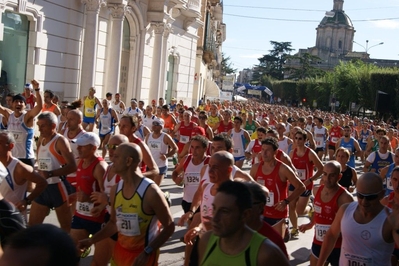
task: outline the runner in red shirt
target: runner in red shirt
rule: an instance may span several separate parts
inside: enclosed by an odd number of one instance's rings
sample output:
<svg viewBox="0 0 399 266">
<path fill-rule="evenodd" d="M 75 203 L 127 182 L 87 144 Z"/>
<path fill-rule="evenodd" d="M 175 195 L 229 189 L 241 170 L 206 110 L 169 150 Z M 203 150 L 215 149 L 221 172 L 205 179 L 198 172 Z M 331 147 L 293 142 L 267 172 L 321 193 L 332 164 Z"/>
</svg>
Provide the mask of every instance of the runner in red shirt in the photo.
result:
<svg viewBox="0 0 399 266">
<path fill-rule="evenodd" d="M 192 114 L 191 111 L 184 111 L 183 116 L 183 121 L 182 121 L 177 125 L 176 126 L 174 130 L 174 134 L 179 133 L 178 149 L 179 153 L 183 150 L 185 144 L 189 142 L 191 138 L 193 128 L 197 126 L 197 124 L 193 122 L 191 122 L 191 118 Z"/>
<path fill-rule="evenodd" d="M 335 146 L 338 141 L 344 134 L 343 128 L 339 126 L 339 122 L 338 119 L 334 119 L 333 122 L 333 126 L 330 128 L 329 133 L 328 149 L 329 155 L 329 159 L 332 160 L 334 159 L 335 150 Z"/>
</svg>

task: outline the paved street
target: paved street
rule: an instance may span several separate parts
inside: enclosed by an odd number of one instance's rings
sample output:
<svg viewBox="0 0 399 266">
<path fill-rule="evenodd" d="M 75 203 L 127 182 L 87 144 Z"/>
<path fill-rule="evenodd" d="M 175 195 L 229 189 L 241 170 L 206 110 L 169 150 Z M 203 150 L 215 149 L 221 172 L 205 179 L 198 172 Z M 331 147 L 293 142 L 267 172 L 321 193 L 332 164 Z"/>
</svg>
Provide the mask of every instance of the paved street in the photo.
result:
<svg viewBox="0 0 399 266">
<path fill-rule="evenodd" d="M 183 264 L 184 252 L 184 244 L 179 239 L 184 235 L 185 227 L 176 227 L 175 233 L 172 236 L 161 249 L 161 253 L 159 263 L 160 266 L 179 266 Z M 299 237 L 291 240 L 286 244 L 288 252 L 290 256 L 290 265 L 296 265 L 303 266 L 308 265 L 311 244 L 313 237 L 313 230 L 309 230 L 304 234 L 300 233 Z M 164 181 L 160 188 L 164 191 L 169 191 L 172 201 L 171 211 L 176 224 L 179 218 L 183 213 L 182 209 L 180 205 L 182 197 L 182 188 L 176 187 L 170 178 L 172 170 L 168 170 L 168 176 Z M 58 225 L 54 210 L 50 214 L 46 219 L 45 222 Z M 93 248 L 91 254 L 86 258 L 82 260 L 81 265 L 86 266 L 90 265 L 91 257 L 93 253 Z M 309 219 L 306 217 L 300 217 L 298 224 L 308 223 Z M 357 160 L 357 170 L 361 170 L 361 163 Z M 245 164 L 244 169 L 249 171 L 249 166 Z M 172 165 L 171 159 L 168 164 Z"/>
</svg>

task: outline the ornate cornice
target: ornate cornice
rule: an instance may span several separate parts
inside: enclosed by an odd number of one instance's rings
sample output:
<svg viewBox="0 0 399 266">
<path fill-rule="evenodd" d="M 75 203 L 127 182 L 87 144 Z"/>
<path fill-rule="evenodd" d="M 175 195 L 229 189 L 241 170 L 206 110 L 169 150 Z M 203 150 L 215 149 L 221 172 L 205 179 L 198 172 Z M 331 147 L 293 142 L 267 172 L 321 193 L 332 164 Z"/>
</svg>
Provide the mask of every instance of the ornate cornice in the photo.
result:
<svg viewBox="0 0 399 266">
<path fill-rule="evenodd" d="M 27 0 L 18 0 L 18 12 L 21 13 L 25 13 L 26 11 L 27 4 Z"/>
<path fill-rule="evenodd" d="M 115 19 L 123 19 L 125 14 L 128 9 L 126 5 L 122 4 L 113 4 L 109 3 L 107 6 L 111 13 L 111 16 Z"/>
</svg>

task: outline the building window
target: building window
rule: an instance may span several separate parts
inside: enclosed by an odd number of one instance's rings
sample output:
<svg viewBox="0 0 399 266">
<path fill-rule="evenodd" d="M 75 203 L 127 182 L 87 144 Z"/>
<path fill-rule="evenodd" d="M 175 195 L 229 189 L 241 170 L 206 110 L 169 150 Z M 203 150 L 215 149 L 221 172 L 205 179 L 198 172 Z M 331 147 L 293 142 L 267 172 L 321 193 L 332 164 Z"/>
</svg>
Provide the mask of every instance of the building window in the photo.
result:
<svg viewBox="0 0 399 266">
<path fill-rule="evenodd" d="M 29 28 L 29 21 L 27 16 L 6 11 L 2 15 L 2 22 L 4 25 L 3 41 L 0 41 L 0 59 L 2 62 L 1 66 L 0 93 L 5 95 L 9 92 L 18 93 L 23 92 L 23 88 L 26 80 L 26 71 L 28 46 Z"/>
<path fill-rule="evenodd" d="M 339 41 L 338 46 L 339 49 L 342 49 L 342 41 Z"/>
</svg>

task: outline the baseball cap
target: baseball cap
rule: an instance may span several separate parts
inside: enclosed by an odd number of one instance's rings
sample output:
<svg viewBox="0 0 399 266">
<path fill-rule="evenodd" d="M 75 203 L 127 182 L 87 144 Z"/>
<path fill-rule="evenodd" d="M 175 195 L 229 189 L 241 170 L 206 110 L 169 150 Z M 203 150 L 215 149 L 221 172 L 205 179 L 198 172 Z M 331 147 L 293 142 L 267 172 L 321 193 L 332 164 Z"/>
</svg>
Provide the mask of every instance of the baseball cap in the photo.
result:
<svg viewBox="0 0 399 266">
<path fill-rule="evenodd" d="M 78 138 L 74 140 L 71 141 L 79 146 L 85 146 L 90 144 L 94 146 L 99 146 L 101 141 L 98 135 L 92 132 L 86 132 Z"/>
<path fill-rule="evenodd" d="M 195 126 L 192 130 L 192 132 L 191 136 L 199 135 L 204 136 L 206 136 L 205 129 L 199 126 L 196 127 Z"/>
<path fill-rule="evenodd" d="M 26 89 L 34 90 L 33 89 L 33 88 L 32 84 L 28 83 L 26 83 L 24 87 Z"/>
<path fill-rule="evenodd" d="M 20 94 L 16 94 L 18 95 L 13 96 L 13 102 L 19 100 L 23 101 L 26 105 L 26 98 Z"/>
<path fill-rule="evenodd" d="M 171 101 L 176 101 L 176 98 L 173 97 L 172 99 L 171 97 Z"/>
<path fill-rule="evenodd" d="M 154 119 L 152 123 L 153 126 L 159 126 L 164 127 L 164 120 L 162 119 Z"/>
</svg>

